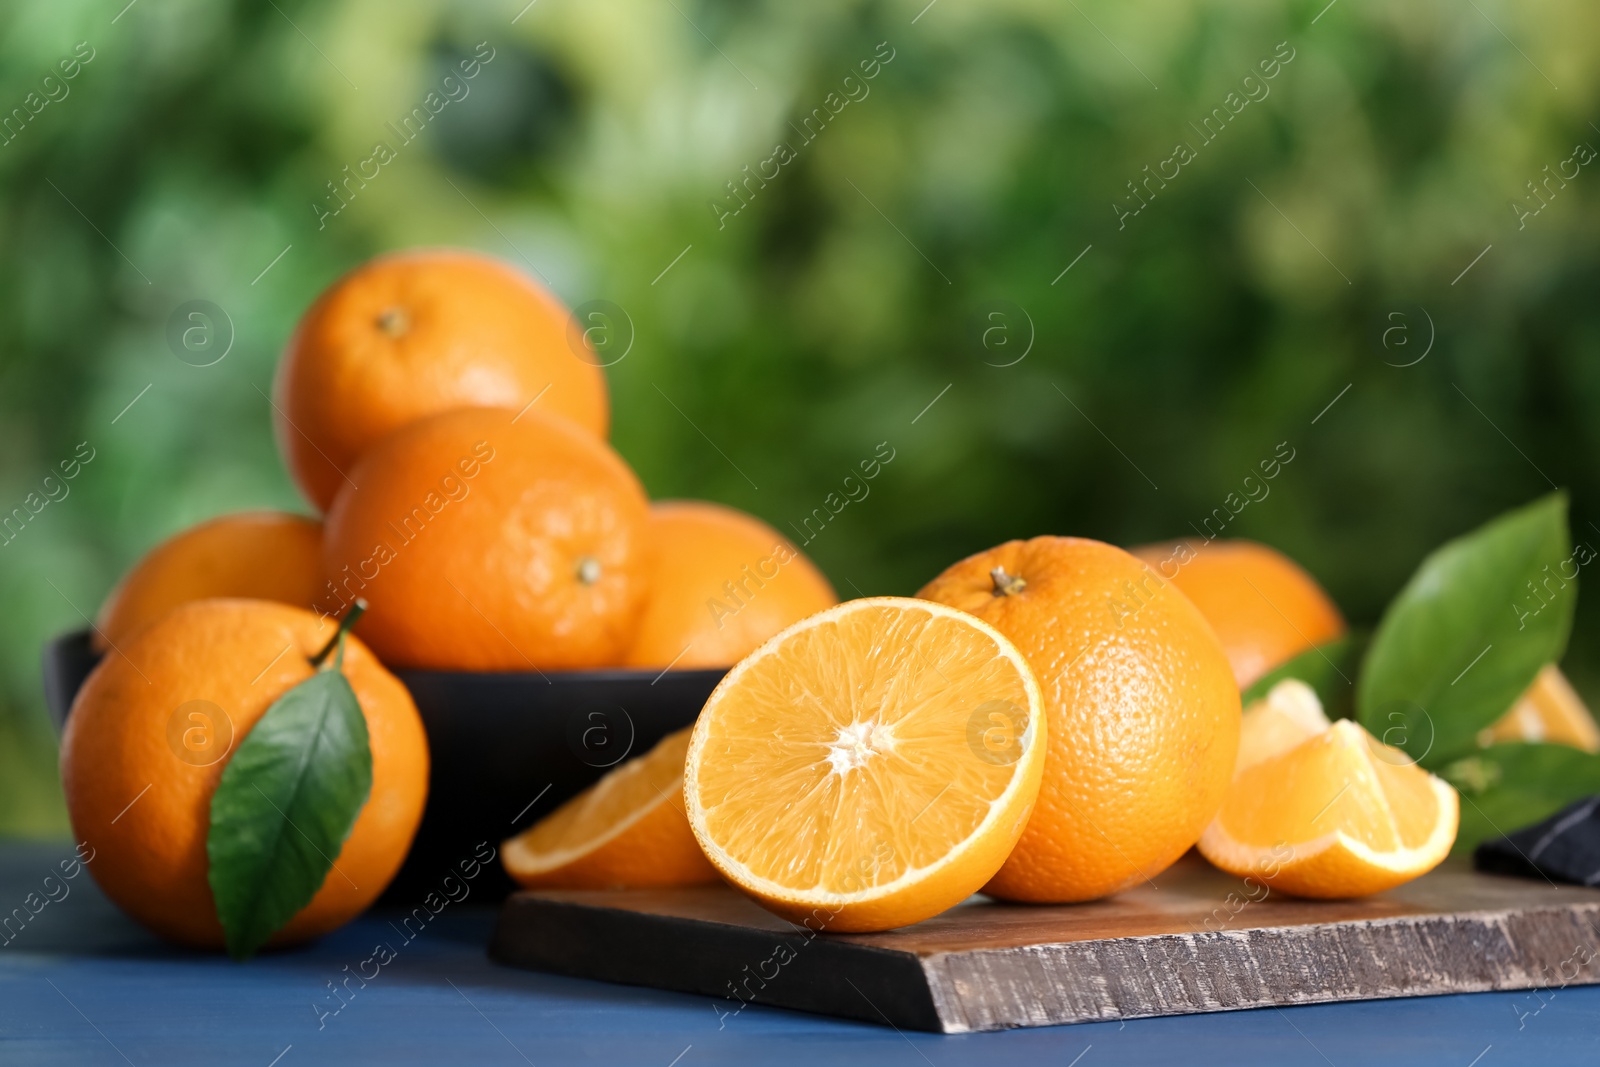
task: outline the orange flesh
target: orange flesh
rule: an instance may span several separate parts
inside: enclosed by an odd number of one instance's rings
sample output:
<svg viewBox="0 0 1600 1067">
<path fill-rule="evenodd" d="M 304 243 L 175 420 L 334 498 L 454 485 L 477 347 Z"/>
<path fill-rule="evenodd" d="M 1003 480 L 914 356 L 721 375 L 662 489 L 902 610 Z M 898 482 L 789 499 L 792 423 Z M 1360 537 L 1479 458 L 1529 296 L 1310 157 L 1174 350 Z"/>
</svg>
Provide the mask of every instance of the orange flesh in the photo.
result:
<svg viewBox="0 0 1600 1067">
<path fill-rule="evenodd" d="M 1428 776 L 1402 752 L 1368 737 L 1353 724 L 1341 723 L 1295 747 L 1282 757 L 1268 760 L 1245 770 L 1235 782 L 1218 820 L 1233 840 L 1264 847 L 1282 841 L 1293 846 L 1339 831 L 1379 852 L 1418 848 L 1427 842 L 1439 817 L 1438 802 Z"/>
<path fill-rule="evenodd" d="M 1557 666 L 1549 663 L 1540 672 L 1534 682 L 1503 717 L 1480 733 L 1479 743 L 1485 745 L 1503 742 L 1539 742 L 1564 744 L 1590 752 L 1600 751 L 1600 730 L 1587 706 Z"/>
<path fill-rule="evenodd" d="M 683 758 L 688 746 L 689 732 L 685 730 L 664 740 L 644 758 L 628 762 L 531 828 L 522 839 L 524 849 L 548 863 L 562 856 L 599 845 L 625 828 L 631 820 L 670 798 L 681 789 Z"/>
<path fill-rule="evenodd" d="M 1029 715 L 1030 691 L 1019 664 L 999 653 L 997 642 L 962 617 L 915 609 L 861 608 L 796 633 L 771 654 L 749 661 L 737 687 L 727 692 L 708 727 L 697 778 L 706 831 L 730 860 L 761 880 L 800 893 L 857 894 L 937 863 L 972 836 L 1018 775 L 1018 761 L 983 757 L 1038 741 Z"/>
</svg>

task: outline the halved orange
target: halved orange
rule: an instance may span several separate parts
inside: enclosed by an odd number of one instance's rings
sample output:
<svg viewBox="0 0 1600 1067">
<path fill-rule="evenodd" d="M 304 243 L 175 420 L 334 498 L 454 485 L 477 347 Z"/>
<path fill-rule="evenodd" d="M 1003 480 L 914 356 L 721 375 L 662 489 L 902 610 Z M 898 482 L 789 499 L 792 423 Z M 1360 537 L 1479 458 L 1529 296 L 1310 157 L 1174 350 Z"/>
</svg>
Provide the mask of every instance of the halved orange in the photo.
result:
<svg viewBox="0 0 1600 1067">
<path fill-rule="evenodd" d="M 649 753 L 622 764 L 536 824 L 502 844 L 501 859 L 512 879 L 528 888 L 643 888 L 715 883 L 719 878 L 696 842 L 683 811 L 682 775 L 691 730 L 685 729 L 665 737 Z"/>
<path fill-rule="evenodd" d="M 1532 684 L 1505 715 L 1479 733 L 1478 743 L 1485 746 L 1502 742 L 1540 742 L 1569 745 L 1591 753 L 1600 751 L 1600 731 L 1590 710 L 1556 665 L 1548 664 L 1541 670 Z"/>
<path fill-rule="evenodd" d="M 706 854 L 722 875 L 766 908 L 809 929 L 845 932 L 891 929 L 929 918 L 977 891 L 1001 867 L 1024 828 L 1040 786 L 1047 727 L 1038 685 L 1022 654 L 1000 633 L 972 615 L 930 601 L 870 597 L 829 608 L 784 630 L 738 664 L 713 692 L 694 728 L 685 769 L 685 802 L 690 824 Z"/>
<path fill-rule="evenodd" d="M 1201 837 L 1198 848 L 1210 862 L 1236 876 L 1252 876 L 1273 887 L 1298 896 L 1333 898 L 1362 896 L 1388 889 L 1425 874 L 1445 858 L 1457 834 L 1459 797 L 1449 785 L 1415 765 L 1402 751 L 1380 743 L 1353 721 L 1341 720 L 1283 753 L 1249 766 L 1234 781 L 1220 813 Z"/>
</svg>

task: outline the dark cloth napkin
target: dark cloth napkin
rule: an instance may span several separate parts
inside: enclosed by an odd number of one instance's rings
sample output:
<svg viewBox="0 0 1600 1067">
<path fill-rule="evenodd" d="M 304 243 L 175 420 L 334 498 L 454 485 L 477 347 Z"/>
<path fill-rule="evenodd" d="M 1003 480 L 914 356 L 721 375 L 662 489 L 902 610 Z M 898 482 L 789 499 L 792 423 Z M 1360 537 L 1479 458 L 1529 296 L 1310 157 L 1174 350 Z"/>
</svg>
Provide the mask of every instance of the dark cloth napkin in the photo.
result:
<svg viewBox="0 0 1600 1067">
<path fill-rule="evenodd" d="M 1474 866 L 1482 871 L 1591 886 L 1600 885 L 1600 796 L 1593 796 L 1576 802 L 1538 823 L 1513 832 L 1507 836 L 1483 841 L 1474 852 Z"/>
</svg>

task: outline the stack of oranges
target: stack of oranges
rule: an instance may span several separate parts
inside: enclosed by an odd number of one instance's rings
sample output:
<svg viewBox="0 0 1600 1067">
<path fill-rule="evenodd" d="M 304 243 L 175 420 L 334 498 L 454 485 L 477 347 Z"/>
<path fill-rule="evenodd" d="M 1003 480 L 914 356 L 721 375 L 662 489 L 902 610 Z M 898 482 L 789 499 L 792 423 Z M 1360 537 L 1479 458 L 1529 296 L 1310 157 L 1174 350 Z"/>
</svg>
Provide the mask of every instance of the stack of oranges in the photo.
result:
<svg viewBox="0 0 1600 1067">
<path fill-rule="evenodd" d="M 506 264 L 468 252 L 424 249 L 375 259 L 335 282 L 304 315 L 283 353 L 272 401 L 278 442 L 288 470 L 321 519 L 260 510 L 219 517 L 180 533 L 153 549 L 123 577 L 101 608 L 91 640 L 106 656 L 75 702 L 63 742 L 62 773 L 75 830 L 98 856 L 92 867 L 108 895 L 152 928 L 184 943 L 219 946 L 223 937 L 206 879 L 209 807 L 231 750 L 273 701 L 315 669 L 311 660 L 358 598 L 370 606 L 344 663 L 367 723 L 373 764 L 373 791 L 320 893 L 274 940 L 293 941 L 331 929 L 372 902 L 398 869 L 421 817 L 428 779 L 428 750 L 414 703 L 386 668 L 503 671 L 730 666 L 784 626 L 837 602 L 825 577 L 767 524 L 728 507 L 690 500 L 651 504 L 633 471 L 608 444 L 609 400 L 599 360 L 558 299 Z"/>
<path fill-rule="evenodd" d="M 729 666 L 785 625 L 836 602 L 826 578 L 784 538 L 758 519 L 721 505 L 683 501 L 650 504 L 635 473 L 605 441 L 610 419 L 605 377 L 566 309 L 537 283 L 498 261 L 467 252 L 426 250 L 379 257 L 339 280 L 308 309 L 287 346 L 274 389 L 275 430 L 289 473 L 324 520 L 257 511 L 222 517 L 179 534 L 138 562 L 108 599 L 97 622 L 96 643 L 113 646 L 187 600 L 224 596 L 279 600 L 325 617 L 340 616 L 358 597 L 371 605 L 360 634 L 388 667 L 512 671 L 606 667 Z"/>
</svg>

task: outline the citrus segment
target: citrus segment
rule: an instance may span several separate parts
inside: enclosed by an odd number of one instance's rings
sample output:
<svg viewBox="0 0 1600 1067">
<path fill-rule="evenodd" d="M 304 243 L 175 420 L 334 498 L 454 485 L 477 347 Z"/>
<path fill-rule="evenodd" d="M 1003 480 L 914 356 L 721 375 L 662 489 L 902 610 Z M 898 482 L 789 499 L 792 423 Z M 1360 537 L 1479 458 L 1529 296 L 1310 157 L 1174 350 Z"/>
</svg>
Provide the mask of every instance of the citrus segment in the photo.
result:
<svg viewBox="0 0 1600 1067">
<path fill-rule="evenodd" d="M 1239 753 L 1235 766 L 1235 776 L 1255 764 L 1289 750 L 1310 737 L 1327 730 L 1331 725 L 1314 690 L 1299 679 L 1285 679 L 1274 686 L 1265 697 L 1246 708 L 1241 721 Z"/>
<path fill-rule="evenodd" d="M 701 884 L 719 880 L 692 834 L 683 809 L 683 767 L 691 731 L 686 728 L 663 739 L 645 755 L 622 764 L 524 832 L 504 842 L 501 853 L 507 872 L 521 885 L 532 888 L 639 888 Z"/>
<path fill-rule="evenodd" d="M 1362 896 L 1388 889 L 1424 874 L 1444 859 L 1454 841 L 1459 820 L 1459 799 L 1452 787 L 1418 767 L 1399 750 L 1378 742 L 1355 722 L 1344 720 L 1281 754 L 1248 767 L 1235 780 L 1220 813 L 1200 839 L 1199 848 L 1210 862 L 1235 875 L 1251 875 L 1274 887 L 1301 896 L 1334 898 Z"/>
<path fill-rule="evenodd" d="M 710 860 L 726 878 L 773 912 L 818 930 L 853 931 L 889 929 L 928 918 L 975 892 L 1001 866 L 1023 828 L 1039 786 L 1047 737 L 1038 686 L 1020 652 L 997 631 L 970 615 L 936 604 L 901 598 L 874 598 L 848 602 L 810 617 L 777 635 L 735 667 L 713 693 L 695 726 L 684 775 L 689 822 Z"/>
<path fill-rule="evenodd" d="M 1600 731 L 1589 709 L 1557 666 L 1549 663 L 1539 673 L 1531 686 L 1502 718 L 1480 732 L 1478 740 L 1483 746 L 1504 742 L 1540 742 L 1569 745 L 1591 753 L 1600 751 Z"/>
</svg>

